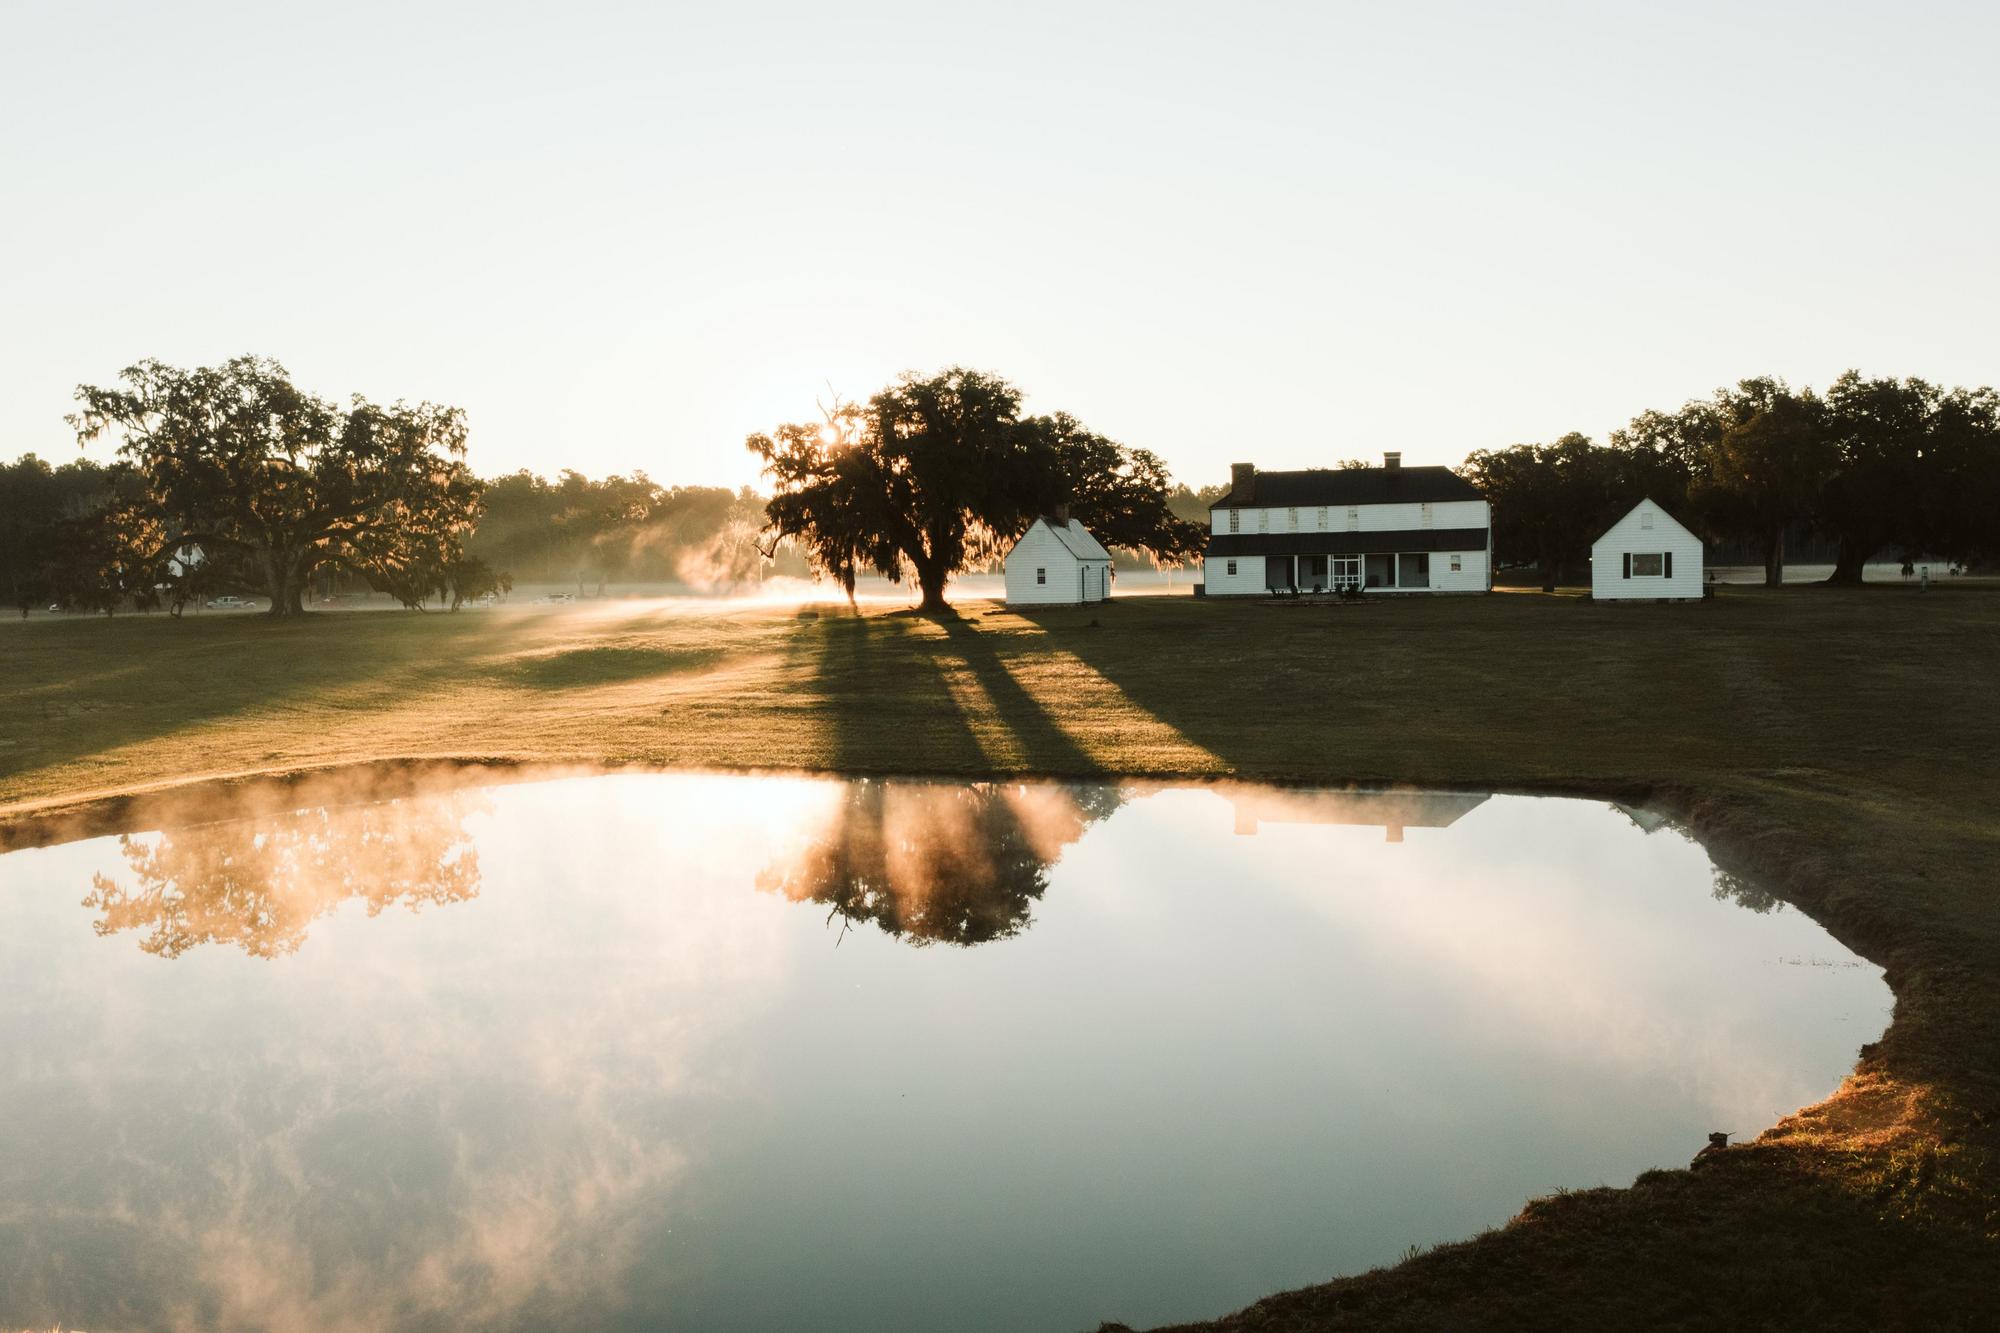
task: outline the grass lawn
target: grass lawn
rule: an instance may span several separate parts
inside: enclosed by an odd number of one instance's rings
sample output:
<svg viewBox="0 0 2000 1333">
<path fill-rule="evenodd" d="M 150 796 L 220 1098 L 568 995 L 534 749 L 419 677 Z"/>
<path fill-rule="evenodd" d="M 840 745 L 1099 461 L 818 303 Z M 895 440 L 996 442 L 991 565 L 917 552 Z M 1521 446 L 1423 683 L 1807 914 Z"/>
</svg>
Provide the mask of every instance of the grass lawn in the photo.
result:
<svg viewBox="0 0 2000 1333">
<path fill-rule="evenodd" d="M 1320 607 L 1156 597 L 1022 614 L 971 601 L 956 620 L 635 603 L 447 615 L 341 612 L 289 623 L 223 616 L 29 622 L 0 630 L 0 847 L 147 822 L 203 796 L 161 797 L 173 785 L 394 758 L 968 774 L 1239 776 L 1287 781 L 1437 784 L 1648 799 L 1691 823 L 1726 869 L 1757 877 L 1888 971 L 1897 1015 L 1836 1095 L 1698 1171 L 1649 1172 L 1633 1189 L 1573 1192 L 1531 1202 L 1508 1227 L 1379 1271 L 1276 1297 L 1209 1327 L 1245 1330 L 1431 1328 L 1936 1328 L 2000 1326 L 2000 591 L 1972 587 L 1731 589 L 1701 605 L 1612 607 L 1532 594 Z"/>
</svg>

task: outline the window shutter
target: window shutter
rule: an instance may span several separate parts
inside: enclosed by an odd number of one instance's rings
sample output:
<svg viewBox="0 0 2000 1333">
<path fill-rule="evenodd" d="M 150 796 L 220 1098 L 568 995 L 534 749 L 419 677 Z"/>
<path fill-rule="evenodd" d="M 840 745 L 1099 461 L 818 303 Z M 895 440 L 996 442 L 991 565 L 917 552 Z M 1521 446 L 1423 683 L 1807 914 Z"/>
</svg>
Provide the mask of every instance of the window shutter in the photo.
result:
<svg viewBox="0 0 2000 1333">
<path fill-rule="evenodd" d="M 1630 552 L 1623 553 L 1622 566 L 1622 577 L 1626 579 L 1630 579 L 1632 575 L 1632 556 Z"/>
<path fill-rule="evenodd" d="M 1669 551 L 1663 554 L 1663 576 L 1667 578 L 1671 578 L 1673 574 L 1672 559 L 1672 553 Z"/>
</svg>

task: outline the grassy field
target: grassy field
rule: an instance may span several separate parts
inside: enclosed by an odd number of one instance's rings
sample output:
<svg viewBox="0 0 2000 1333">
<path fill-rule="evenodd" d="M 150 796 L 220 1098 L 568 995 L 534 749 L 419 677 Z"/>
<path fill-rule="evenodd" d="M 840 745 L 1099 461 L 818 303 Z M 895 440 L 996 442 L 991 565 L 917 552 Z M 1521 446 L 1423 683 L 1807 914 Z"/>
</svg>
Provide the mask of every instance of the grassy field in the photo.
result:
<svg viewBox="0 0 2000 1333">
<path fill-rule="evenodd" d="M 1248 1330 L 1430 1328 L 1971 1328 L 2000 1323 L 2000 594 L 1988 588 L 1736 589 L 1701 605 L 1612 607 L 1530 594 L 1326 607 L 1148 598 L 1022 614 L 971 602 L 956 619 L 612 603 L 538 612 L 330 614 L 290 625 L 249 617 L 40 622 L 0 629 L 0 846 L 154 819 L 176 784 L 391 759 L 670 765 L 942 774 L 1231 775 L 1288 781 L 1421 783 L 1598 794 L 1655 802 L 1691 823 L 1727 870 L 1758 877 L 1889 973 L 1896 1019 L 1836 1094 L 1700 1170 L 1649 1173 L 1631 1190 L 1589 1190 L 1533 1201 L 1508 1227 L 1377 1272 L 1271 1298 L 1211 1327 Z"/>
</svg>

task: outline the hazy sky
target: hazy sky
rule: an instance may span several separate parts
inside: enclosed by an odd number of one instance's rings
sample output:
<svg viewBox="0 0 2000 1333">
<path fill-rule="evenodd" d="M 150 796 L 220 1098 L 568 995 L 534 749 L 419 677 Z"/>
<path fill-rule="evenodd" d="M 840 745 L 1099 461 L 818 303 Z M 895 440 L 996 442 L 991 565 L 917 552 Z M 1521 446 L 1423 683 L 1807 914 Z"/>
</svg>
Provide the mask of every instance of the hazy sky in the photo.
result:
<svg viewBox="0 0 2000 1333">
<path fill-rule="evenodd" d="M 1191 485 L 1224 480 L 1231 460 L 1300 467 L 1401 447 L 1408 461 L 1456 463 L 1469 449 L 1609 427 L 1754 372 L 1820 385 L 1846 367 L 1971 384 L 2000 380 L 2000 5 L 1005 4 L 999 5 L 0 3 L 0 452 L 70 456 L 70 392 L 144 356 L 202 364 L 248 350 L 275 356 L 318 392 L 443 400 L 469 410 L 478 469 L 646 470 L 661 480 L 738 484 L 756 479 L 743 435 L 814 414 L 815 397 L 867 395 L 899 370 L 968 363 L 1012 378 L 1037 410 L 1067 409 L 1098 430 L 1160 452 Z"/>
</svg>

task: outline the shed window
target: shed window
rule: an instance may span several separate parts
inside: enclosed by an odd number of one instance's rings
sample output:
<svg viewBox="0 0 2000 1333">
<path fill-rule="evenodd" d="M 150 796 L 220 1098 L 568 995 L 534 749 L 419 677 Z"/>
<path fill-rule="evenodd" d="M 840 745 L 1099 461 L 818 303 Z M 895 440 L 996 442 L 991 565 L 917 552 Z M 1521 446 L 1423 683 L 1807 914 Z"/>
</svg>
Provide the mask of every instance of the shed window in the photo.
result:
<svg viewBox="0 0 2000 1333">
<path fill-rule="evenodd" d="M 1046 574 L 1046 567 L 1038 567 L 1036 571 L 1037 581 L 1038 585 L 1043 585 L 1047 583 Z"/>
<path fill-rule="evenodd" d="M 1659 577 L 1663 575 L 1664 556 L 1660 553 L 1634 553 L 1631 558 L 1633 577 Z"/>
<path fill-rule="evenodd" d="M 1232 508 L 1228 513 L 1228 531 L 1236 534 L 1240 529 L 1240 511 Z"/>
<path fill-rule="evenodd" d="M 1650 531 L 1653 527 L 1653 513 L 1649 510 L 1642 510 L 1640 514 L 1640 528 L 1644 531 Z"/>
<path fill-rule="evenodd" d="M 1233 559 L 1226 561 L 1226 571 L 1227 575 L 1232 577 L 1237 574 L 1237 562 Z"/>
</svg>

